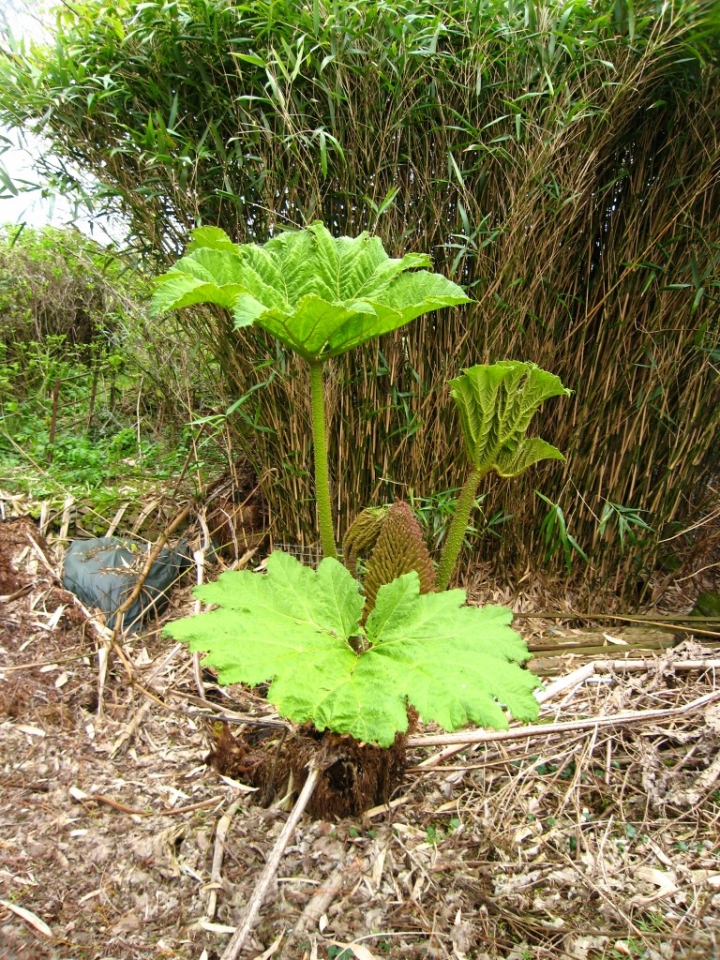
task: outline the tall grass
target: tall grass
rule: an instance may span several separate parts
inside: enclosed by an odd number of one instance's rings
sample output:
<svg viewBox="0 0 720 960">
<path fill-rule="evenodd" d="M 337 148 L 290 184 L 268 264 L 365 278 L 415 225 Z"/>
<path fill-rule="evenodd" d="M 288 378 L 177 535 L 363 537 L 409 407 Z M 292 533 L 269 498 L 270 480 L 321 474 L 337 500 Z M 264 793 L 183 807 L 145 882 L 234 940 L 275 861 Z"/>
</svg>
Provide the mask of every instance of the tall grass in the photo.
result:
<svg viewBox="0 0 720 960">
<path fill-rule="evenodd" d="M 137 238 L 164 257 L 180 253 L 188 228 L 199 220 L 224 226 L 238 241 L 263 241 L 276 230 L 321 218 L 339 233 L 376 232 L 394 255 L 411 249 L 432 252 L 436 267 L 467 287 L 477 303 L 418 323 L 335 362 L 330 375 L 331 455 L 339 536 L 357 509 L 412 487 L 421 498 L 458 484 L 459 433 L 445 383 L 465 366 L 507 357 L 531 360 L 558 374 L 576 395 L 549 410 L 537 431 L 566 452 L 567 465 L 538 468 L 528 478 L 493 484 L 483 506 L 512 516 L 501 539 L 478 543 L 475 554 L 517 572 L 543 563 L 543 503 L 534 488 L 561 506 L 573 536 L 589 556 L 596 582 L 627 590 L 655 564 L 659 539 L 670 523 L 698 521 L 718 472 L 720 237 L 720 83 L 717 18 L 710 3 L 542 3 L 487 0 L 297 3 L 286 0 L 235 4 L 220 0 L 109 4 L 92 1 L 60 11 L 57 45 L 44 53 L 6 43 L 0 113 L 5 122 L 35 122 L 51 139 L 61 166 L 71 160 L 98 176 L 133 220 Z M 229 401 L 267 378 L 266 356 L 285 374 L 251 395 L 236 423 L 239 437 L 265 485 L 276 528 L 301 541 L 314 537 L 305 372 L 257 330 L 235 335 L 225 317 L 201 312 L 187 319 L 188 331 L 213 346 Z M 600 518 L 606 502 L 638 510 L 654 530 L 627 549 Z"/>
</svg>

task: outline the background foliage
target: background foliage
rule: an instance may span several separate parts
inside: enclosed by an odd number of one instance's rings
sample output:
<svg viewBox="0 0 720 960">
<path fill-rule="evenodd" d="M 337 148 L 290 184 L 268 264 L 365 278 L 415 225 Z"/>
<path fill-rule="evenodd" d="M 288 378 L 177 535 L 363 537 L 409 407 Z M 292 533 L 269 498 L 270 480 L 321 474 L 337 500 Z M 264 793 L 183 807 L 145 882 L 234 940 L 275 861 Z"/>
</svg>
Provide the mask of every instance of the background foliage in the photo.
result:
<svg viewBox="0 0 720 960">
<path fill-rule="evenodd" d="M 65 338 L 70 344 L 89 347 L 103 331 L 109 333 L 129 298 L 130 279 L 122 280 L 128 269 L 112 251 L 104 251 L 102 247 L 75 231 L 50 228 L 40 231 L 25 227 L 7 227 L 0 231 L 0 339 L 9 355 L 22 353 L 23 344 L 51 337 Z"/>
<path fill-rule="evenodd" d="M 720 254 L 720 29 L 716 4 L 700 2 L 543 3 L 488 0 L 370 2 L 179 0 L 169 3 L 92 0 L 59 10 L 56 46 L 40 51 L 9 40 L 1 60 L 0 119 L 15 125 L 30 123 L 50 139 L 60 175 L 72 163 L 97 177 L 108 203 L 119 205 L 131 219 L 137 242 L 163 259 L 180 253 L 187 230 L 197 222 L 220 225 L 239 241 L 263 241 L 277 229 L 322 218 L 336 233 L 378 232 L 392 256 L 411 250 L 431 252 L 437 269 L 466 285 L 476 304 L 428 319 L 333 363 L 331 449 L 339 533 L 355 510 L 412 485 L 415 495 L 428 499 L 457 484 L 458 431 L 445 382 L 468 365 L 505 358 L 528 359 L 553 372 L 576 392 L 559 418 L 555 409 L 537 430 L 567 454 L 567 465 L 540 468 L 527 478 L 493 484 L 484 502 L 487 517 L 505 517 L 502 539 L 479 542 L 479 554 L 518 571 L 549 556 L 543 519 L 562 517 L 564 531 L 589 555 L 599 582 L 613 572 L 617 588 L 632 588 L 642 567 L 652 567 L 667 524 L 699 520 L 717 469 Z M 187 320 L 191 336 L 213 351 L 229 403 L 244 395 L 234 426 L 264 483 L 278 530 L 301 539 L 313 535 L 304 372 L 261 330 L 234 334 L 226 317 L 198 311 Z M 628 515 L 654 528 L 630 539 L 618 535 Z M 267 356 L 284 376 L 268 377 Z"/>
<path fill-rule="evenodd" d="M 189 426 L 199 407 L 206 411 L 212 400 L 197 373 L 197 346 L 179 342 L 172 322 L 149 321 L 143 308 L 149 286 L 132 261 L 72 230 L 13 227 L 0 230 L 0 488 L 61 503 L 72 495 L 89 510 L 85 529 L 104 531 L 118 508 L 147 490 L 149 481 L 178 477 L 198 431 Z M 194 447 L 193 477 L 210 451 Z M 217 440 L 210 432 L 213 459 L 217 461 Z"/>
</svg>

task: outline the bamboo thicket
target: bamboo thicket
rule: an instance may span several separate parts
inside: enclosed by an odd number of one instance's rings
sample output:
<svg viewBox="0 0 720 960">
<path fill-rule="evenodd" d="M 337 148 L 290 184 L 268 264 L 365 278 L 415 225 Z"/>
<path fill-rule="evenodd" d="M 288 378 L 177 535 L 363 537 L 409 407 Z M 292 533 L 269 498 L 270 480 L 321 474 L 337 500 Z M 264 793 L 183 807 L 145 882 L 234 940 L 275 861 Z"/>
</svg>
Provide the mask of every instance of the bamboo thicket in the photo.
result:
<svg viewBox="0 0 720 960">
<path fill-rule="evenodd" d="M 329 380 L 330 447 L 338 537 L 359 509 L 409 492 L 431 504 L 462 481 L 461 443 L 446 383 L 464 367 L 505 358 L 530 360 L 560 376 L 575 392 L 571 399 L 550 401 L 538 417 L 537 432 L 566 453 L 568 462 L 541 467 L 516 480 L 489 482 L 482 510 L 503 534 L 474 541 L 475 557 L 496 560 L 509 574 L 546 563 L 548 548 L 542 526 L 548 508 L 535 489 L 562 508 L 569 530 L 591 559 L 592 578 L 623 590 L 634 588 L 669 550 L 660 541 L 705 517 L 719 472 L 720 362 L 720 82 L 717 19 L 709 2 L 664 3 L 450 2 L 256 2 L 237 5 L 221 0 L 108 4 L 91 0 L 60 14 L 57 46 L 41 54 L 11 45 L 4 54 L 0 116 L 15 124 L 33 121 L 51 138 L 59 165 L 71 161 L 98 177 L 133 221 L 136 237 L 167 258 L 180 253 L 188 228 L 199 221 L 221 225 L 239 241 L 262 241 L 281 228 L 323 219 L 336 233 L 376 232 L 394 256 L 412 250 L 431 252 L 437 269 L 466 286 L 475 304 L 425 319 L 333 363 Z M 271 510 L 286 539 L 314 540 L 306 372 L 260 331 L 233 333 L 227 318 L 201 312 L 184 319 L 186 330 L 212 347 L 229 401 L 268 379 L 268 356 L 279 374 L 250 397 L 235 420 L 237 435 L 265 483 Z M 672 550 L 691 554 L 697 531 L 672 541 Z M 656 532 L 621 524 L 634 513 Z"/>
</svg>

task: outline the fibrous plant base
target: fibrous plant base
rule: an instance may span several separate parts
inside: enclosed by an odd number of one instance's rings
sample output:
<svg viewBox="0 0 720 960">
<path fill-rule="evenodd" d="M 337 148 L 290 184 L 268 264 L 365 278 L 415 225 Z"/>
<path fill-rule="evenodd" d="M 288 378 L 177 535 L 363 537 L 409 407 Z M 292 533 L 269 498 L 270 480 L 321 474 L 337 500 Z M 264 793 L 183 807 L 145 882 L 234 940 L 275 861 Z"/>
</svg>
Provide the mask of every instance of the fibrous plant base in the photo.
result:
<svg viewBox="0 0 720 960">
<path fill-rule="evenodd" d="M 349 735 L 339 735 L 328 732 L 320 733 L 309 725 L 290 731 L 269 732 L 265 727 L 256 731 L 246 728 L 234 735 L 227 723 L 216 723 L 212 730 L 213 747 L 205 761 L 223 775 L 249 783 L 258 788 L 258 800 L 264 807 L 284 798 L 290 799 L 302 789 L 310 762 L 316 758 L 325 769 L 307 808 L 310 816 L 323 820 L 358 816 L 372 807 L 388 803 L 404 777 L 407 734 L 397 734 L 393 746 L 385 749 L 359 742 Z M 409 718 L 412 729 L 416 715 Z"/>
</svg>

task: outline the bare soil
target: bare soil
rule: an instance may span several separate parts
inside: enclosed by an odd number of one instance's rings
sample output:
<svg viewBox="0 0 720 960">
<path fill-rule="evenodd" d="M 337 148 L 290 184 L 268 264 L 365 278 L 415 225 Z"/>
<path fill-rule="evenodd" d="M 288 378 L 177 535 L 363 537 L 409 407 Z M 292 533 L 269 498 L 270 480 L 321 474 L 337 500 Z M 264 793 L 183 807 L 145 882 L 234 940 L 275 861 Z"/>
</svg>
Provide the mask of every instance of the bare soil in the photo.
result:
<svg viewBox="0 0 720 960">
<path fill-rule="evenodd" d="M 244 958 L 442 958 L 446 960 L 602 960 L 614 958 L 707 960 L 720 957 L 720 680 L 716 650 L 690 641 L 626 672 L 620 665 L 580 677 L 567 688 L 550 687 L 540 715 L 543 725 L 578 720 L 579 727 L 476 743 L 461 752 L 422 743 L 423 726 L 408 746 L 404 778 L 390 803 L 346 819 L 304 817 L 286 852 L 252 937 L 240 956 Z M 158 625 L 124 640 L 102 671 L 109 636 L 59 584 L 55 556 L 30 519 L 0 521 L 0 959 L 5 960 L 134 960 L 162 958 L 220 959 L 286 819 L 292 795 L 264 809 L 249 784 L 220 773 L 206 761 L 217 740 L 217 718 L 242 732 L 241 718 L 268 719 L 268 706 L 249 690 L 206 686 L 210 704 L 199 701 L 189 653 L 161 637 Z M 194 608 L 188 585 L 176 590 L 171 617 Z M 612 723 L 581 723 L 602 716 Z"/>
</svg>

